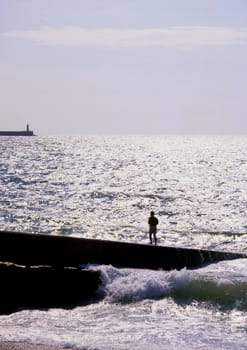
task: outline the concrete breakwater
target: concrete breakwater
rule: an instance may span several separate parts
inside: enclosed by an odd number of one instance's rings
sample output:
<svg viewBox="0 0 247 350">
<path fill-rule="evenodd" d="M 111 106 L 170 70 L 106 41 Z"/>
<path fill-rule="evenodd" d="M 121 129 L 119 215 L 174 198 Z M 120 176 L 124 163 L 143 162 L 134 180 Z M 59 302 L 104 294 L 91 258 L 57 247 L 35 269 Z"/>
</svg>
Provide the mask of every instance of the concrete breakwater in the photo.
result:
<svg viewBox="0 0 247 350">
<path fill-rule="evenodd" d="M 29 124 L 26 125 L 26 130 L 20 131 L 0 131 L 0 136 L 34 136 L 34 135 L 33 131 L 29 129 Z"/>
<path fill-rule="evenodd" d="M 100 283 L 100 272 L 72 268 L 56 269 L 46 266 L 25 267 L 12 264 L 0 263 L 1 296 L 0 301 L 0 314 L 7 314 L 14 312 L 21 308 L 39 308 L 62 307 L 73 307 L 86 302 L 93 297 Z"/>
<path fill-rule="evenodd" d="M 10 313 L 21 307 L 43 308 L 56 307 L 72 307 L 81 304 L 94 296 L 101 282 L 100 271 L 87 270 L 86 265 L 90 264 L 111 265 L 118 267 L 124 267 L 150 269 L 177 270 L 185 267 L 189 269 L 196 268 L 202 265 L 224 260 L 246 258 L 246 255 L 228 252 L 221 252 L 205 250 L 190 249 L 120 242 L 47 235 L 4 231 L 0 231 L 0 276 L 1 286 L 0 313 Z"/>
<path fill-rule="evenodd" d="M 116 267 L 145 268 L 143 269 L 162 269 L 166 270 L 188 268 L 196 268 L 202 265 L 219 261 L 241 258 L 246 258 L 246 254 L 195 249 L 191 249 L 161 246 L 154 246 L 146 244 L 140 244 L 101 240 L 38 234 L 23 233 L 19 232 L 0 231 L 0 261 L 5 262 L 10 262 L 21 265 L 47 265 L 55 267 L 77 267 L 84 264 L 99 264 L 112 265 Z"/>
</svg>

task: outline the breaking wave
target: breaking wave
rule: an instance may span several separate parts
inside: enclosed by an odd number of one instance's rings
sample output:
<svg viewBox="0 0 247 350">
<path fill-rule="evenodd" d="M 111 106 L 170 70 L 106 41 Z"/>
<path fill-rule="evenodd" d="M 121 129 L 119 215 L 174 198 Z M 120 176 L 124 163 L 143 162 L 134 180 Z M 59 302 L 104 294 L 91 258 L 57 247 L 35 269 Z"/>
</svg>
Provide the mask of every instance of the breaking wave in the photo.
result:
<svg viewBox="0 0 247 350">
<path fill-rule="evenodd" d="M 228 264 L 238 267 L 238 260 L 234 261 L 226 262 L 211 265 L 211 267 L 195 270 L 187 270 L 187 269 L 167 271 L 140 270 L 134 269 L 120 269 L 110 266 L 97 266 L 92 268 L 100 270 L 102 275 L 102 283 L 99 291 L 108 303 L 126 303 L 137 302 L 146 299 L 159 299 L 171 297 L 177 304 L 188 304 L 197 302 L 215 306 L 221 308 L 232 309 L 247 310 L 247 275 L 236 279 L 237 267 L 234 272 L 229 270 L 228 278 L 225 276 L 220 279 L 216 276 L 212 276 L 210 272 L 214 270 L 217 272 L 217 265 L 221 266 L 222 270 Z M 245 259 L 241 260 L 246 265 Z"/>
</svg>

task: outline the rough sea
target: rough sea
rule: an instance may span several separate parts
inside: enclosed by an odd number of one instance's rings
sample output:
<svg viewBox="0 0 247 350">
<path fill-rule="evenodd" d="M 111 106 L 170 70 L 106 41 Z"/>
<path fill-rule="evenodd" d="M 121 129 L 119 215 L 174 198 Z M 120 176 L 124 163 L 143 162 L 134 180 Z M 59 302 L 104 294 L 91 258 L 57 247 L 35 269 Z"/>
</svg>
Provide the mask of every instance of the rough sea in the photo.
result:
<svg viewBox="0 0 247 350">
<path fill-rule="evenodd" d="M 148 244 L 148 216 L 152 209 L 160 221 L 158 229 L 158 245 L 198 248 L 247 253 L 247 137 L 215 136 L 166 136 L 81 135 L 83 136 L 0 137 L 0 230 L 8 230 L 113 240 Z M 77 349 L 120 350 L 126 349 L 147 350 L 165 349 L 169 350 L 192 349 L 233 349 L 240 350 L 247 349 L 247 259 L 224 261 L 192 270 L 157 271 L 128 269 L 118 269 L 112 266 L 90 266 L 90 268 L 100 270 L 103 276 L 100 290 L 104 292 L 105 298 L 73 309 L 21 310 L 13 314 L 0 316 L 0 340 L 25 341 L 34 343 L 67 346 Z"/>
</svg>

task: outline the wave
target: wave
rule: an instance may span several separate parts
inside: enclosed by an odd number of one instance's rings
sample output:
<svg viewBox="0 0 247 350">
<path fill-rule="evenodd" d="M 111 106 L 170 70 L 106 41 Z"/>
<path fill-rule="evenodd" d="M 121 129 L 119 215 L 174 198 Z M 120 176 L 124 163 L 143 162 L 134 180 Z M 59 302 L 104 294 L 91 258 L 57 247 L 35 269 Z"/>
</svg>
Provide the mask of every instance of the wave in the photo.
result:
<svg viewBox="0 0 247 350">
<path fill-rule="evenodd" d="M 213 276 L 206 270 L 201 269 L 195 270 L 191 270 L 183 269 L 179 271 L 176 270 L 168 271 L 138 270 L 134 269 L 120 269 L 110 266 L 96 266 L 92 268 L 101 270 L 101 276 L 102 283 L 98 292 L 105 297 L 105 301 L 112 303 L 128 303 L 137 302 L 146 299 L 153 299 L 172 298 L 176 303 L 181 304 L 202 303 L 228 309 L 232 309 L 247 310 L 247 277 L 239 279 L 230 278 L 231 272 L 229 272 L 229 278 L 218 279 L 217 273 Z"/>
<path fill-rule="evenodd" d="M 179 287 L 174 288 L 171 294 L 175 301 L 179 303 L 183 303 L 200 302 L 212 304 L 220 306 L 221 308 L 232 309 L 234 308 L 242 310 L 247 310 L 247 282 L 241 282 L 234 284 L 229 283 L 221 284 L 216 283 L 218 282 L 205 280 L 195 280 L 190 282 L 187 286 Z"/>
<path fill-rule="evenodd" d="M 173 271 L 168 273 L 161 271 L 125 269 L 118 269 L 113 267 L 101 266 L 102 280 L 102 287 L 107 301 L 114 303 L 122 303 L 136 301 L 146 299 L 155 299 L 160 298 L 170 293 L 171 289 L 177 284 L 186 284 L 189 277 L 186 270 L 181 272 Z"/>
</svg>

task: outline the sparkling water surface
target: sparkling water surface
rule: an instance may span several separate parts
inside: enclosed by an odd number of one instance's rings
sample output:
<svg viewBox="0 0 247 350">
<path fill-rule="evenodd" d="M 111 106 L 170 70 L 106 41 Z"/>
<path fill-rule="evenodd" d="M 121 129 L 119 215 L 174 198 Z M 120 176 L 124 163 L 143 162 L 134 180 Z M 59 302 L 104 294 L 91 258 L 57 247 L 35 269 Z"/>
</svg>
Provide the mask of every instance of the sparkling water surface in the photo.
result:
<svg viewBox="0 0 247 350">
<path fill-rule="evenodd" d="M 156 136 L 93 136 L 0 137 L 0 219 L 1 229 L 135 242 L 148 243 L 147 220 L 150 210 L 154 210 L 160 221 L 158 235 L 159 245 L 201 248 L 228 251 L 246 252 L 247 243 L 247 137 L 168 136 L 164 135 Z M 217 263 L 197 270 L 161 271 L 119 269 L 109 266 L 93 266 L 89 268 L 101 270 L 103 278 L 99 291 L 102 300 L 71 310 L 54 309 L 46 310 L 22 310 L 11 315 L 0 317 L 0 340 L 16 340 L 93 349 L 246 349 L 247 315 L 247 262 L 243 259 L 233 261 Z"/>
<path fill-rule="evenodd" d="M 247 138 L 236 137 L 140 136 L 59 136 L 61 137 L 0 138 L 0 206 L 0 222 L 2 228 L 24 231 L 139 242 L 147 242 L 147 219 L 150 210 L 154 210 L 160 219 L 159 234 L 160 244 L 176 245 L 190 247 L 221 248 L 241 251 L 246 245 L 247 221 Z"/>
</svg>

